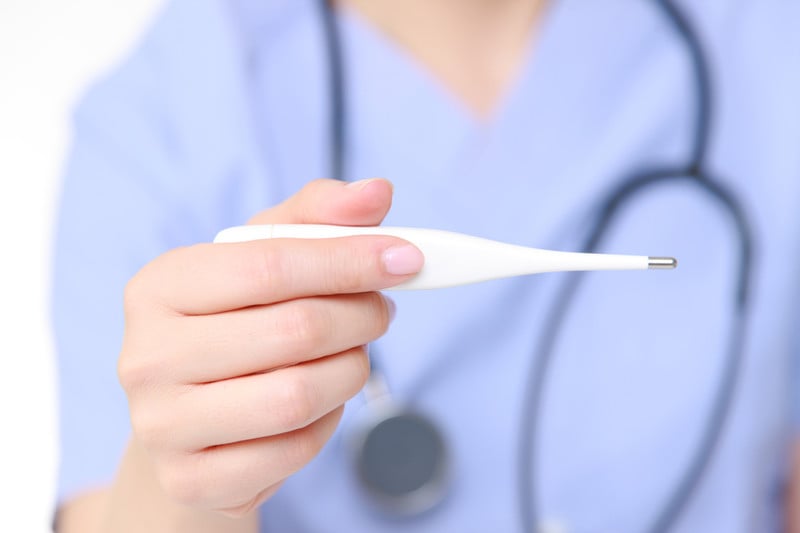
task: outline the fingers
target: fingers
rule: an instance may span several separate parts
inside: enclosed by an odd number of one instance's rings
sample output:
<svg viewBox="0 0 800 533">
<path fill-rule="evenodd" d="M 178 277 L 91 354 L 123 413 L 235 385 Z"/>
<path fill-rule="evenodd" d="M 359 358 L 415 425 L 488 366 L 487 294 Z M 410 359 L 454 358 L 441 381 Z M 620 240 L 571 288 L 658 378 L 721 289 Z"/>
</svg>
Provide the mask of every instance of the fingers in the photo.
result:
<svg viewBox="0 0 800 533">
<path fill-rule="evenodd" d="M 420 270 L 424 261 L 422 254 L 417 248 L 401 239 L 385 236 L 356 236 L 336 239 L 277 239 L 225 244 L 205 244 L 174 250 L 161 256 L 141 270 L 129 284 L 126 293 L 126 305 L 132 309 L 151 301 L 175 312 L 188 315 L 209 314 L 315 295 L 368 292 L 387 288 L 407 280 Z"/>
<path fill-rule="evenodd" d="M 302 468 L 318 453 L 333 434 L 344 409 L 339 407 L 308 426 L 290 433 L 217 447 L 191 454 L 182 454 L 157 465 L 162 486 L 167 494 L 177 501 L 189 506 L 222 510 L 246 507 L 252 503 L 255 495 L 263 496 L 263 492 Z"/>
<path fill-rule="evenodd" d="M 309 462 L 330 438 L 341 416 L 343 403 L 358 392 L 369 375 L 369 361 L 362 346 L 384 333 L 390 320 L 390 305 L 376 292 L 407 280 L 421 270 L 424 259 L 420 251 L 402 239 L 385 236 L 362 236 L 337 239 L 275 239 L 231 244 L 205 244 L 173 250 L 148 264 L 128 284 L 125 295 L 126 331 L 118 365 L 119 378 L 128 396 L 135 438 L 144 444 L 157 469 L 162 487 L 175 500 L 196 507 L 211 508 L 235 515 L 246 512 L 273 494 L 283 480 Z M 391 183 L 376 179 L 347 185 L 331 180 L 318 180 L 283 203 L 254 217 L 252 223 L 311 223 L 372 226 L 380 223 L 391 205 Z"/>
<path fill-rule="evenodd" d="M 371 226 L 380 224 L 391 206 L 393 189 L 390 182 L 383 179 L 369 179 L 346 184 L 340 181 L 327 179 L 312 181 L 297 193 L 284 202 L 253 217 L 249 223 L 256 224 L 290 223 L 301 224 L 329 224 L 359 226 Z"/>
<path fill-rule="evenodd" d="M 199 451 L 211 447 L 289 433 L 311 424 L 355 396 L 361 390 L 369 375 L 369 361 L 363 346 L 339 354 L 269 372 L 185 388 L 168 400 L 160 399 L 158 405 L 169 405 L 159 417 L 151 416 L 149 420 L 158 420 L 157 427 L 143 427 L 147 420 L 134 420 L 135 430 L 146 445 L 153 441 L 173 450 Z M 150 408 L 157 408 L 154 400 Z"/>
<path fill-rule="evenodd" d="M 394 312 L 394 304 L 380 293 L 373 293 L 304 298 L 267 306 L 258 306 L 226 313 L 174 320 L 169 333 L 175 344 L 163 337 L 161 350 L 152 350 L 151 357 L 158 358 L 160 364 L 170 357 L 173 366 L 183 373 L 173 378 L 183 384 L 199 384 L 262 372 L 336 353 L 367 344 L 382 336 L 388 328 Z M 194 339 L 187 350 L 185 338 Z"/>
</svg>

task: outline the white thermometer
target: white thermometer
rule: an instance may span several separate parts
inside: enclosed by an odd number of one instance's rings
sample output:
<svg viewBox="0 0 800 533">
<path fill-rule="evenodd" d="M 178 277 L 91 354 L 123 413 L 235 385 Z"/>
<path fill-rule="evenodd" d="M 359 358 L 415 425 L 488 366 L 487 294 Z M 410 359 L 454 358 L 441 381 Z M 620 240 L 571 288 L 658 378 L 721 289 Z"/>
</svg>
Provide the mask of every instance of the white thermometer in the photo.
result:
<svg viewBox="0 0 800 533">
<path fill-rule="evenodd" d="M 228 228 L 218 233 L 214 242 L 225 243 L 278 238 L 301 238 L 308 239 L 331 238 L 365 235 L 389 235 L 407 240 L 420 249 L 425 258 L 424 266 L 417 276 L 391 289 L 433 289 L 467 284 L 502 278 L 548 272 L 573 271 L 672 269 L 677 266 L 676 258 L 590 253 L 575 253 L 532 248 L 441 230 L 407 227 L 359 227 L 324 225 L 296 224 L 278 225 L 250 225 Z"/>
</svg>

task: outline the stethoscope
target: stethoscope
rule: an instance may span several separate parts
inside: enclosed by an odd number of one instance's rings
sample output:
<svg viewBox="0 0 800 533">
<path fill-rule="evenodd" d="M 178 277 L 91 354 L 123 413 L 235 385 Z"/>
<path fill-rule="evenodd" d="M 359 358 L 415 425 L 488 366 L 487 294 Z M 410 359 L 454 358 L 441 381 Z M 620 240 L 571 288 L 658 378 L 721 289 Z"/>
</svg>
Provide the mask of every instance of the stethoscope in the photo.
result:
<svg viewBox="0 0 800 533">
<path fill-rule="evenodd" d="M 586 252 L 597 251 L 622 210 L 642 194 L 668 182 L 686 182 L 719 206 L 732 224 L 739 246 L 728 345 L 720 378 L 702 434 L 682 474 L 646 527 L 648 533 L 667 532 L 675 525 L 700 484 L 721 439 L 731 408 L 742 364 L 752 271 L 754 241 L 752 229 L 743 207 L 734 192 L 707 170 L 706 166 L 712 119 L 712 86 L 707 57 L 696 31 L 684 13 L 671 0 L 654 0 L 686 48 L 692 71 L 697 110 L 692 136 L 691 152 L 683 164 L 641 170 L 621 180 L 598 204 L 593 228 L 581 247 Z M 358 478 L 366 496 L 382 510 L 394 516 L 415 516 L 436 506 L 447 493 L 450 466 L 445 437 L 431 418 L 393 398 L 381 370 L 372 356 L 372 373 L 364 391 L 368 415 L 360 420 L 350 440 Z M 536 531 L 541 517 L 538 506 L 537 463 L 541 413 L 548 376 L 565 319 L 586 273 L 576 272 L 567 275 L 558 290 L 528 371 L 520 425 L 517 491 L 522 532 Z M 345 70 L 341 38 L 333 9 L 328 0 L 318 0 L 328 62 L 329 88 L 330 167 L 332 178 L 345 179 L 348 128 L 345 92 Z"/>
</svg>

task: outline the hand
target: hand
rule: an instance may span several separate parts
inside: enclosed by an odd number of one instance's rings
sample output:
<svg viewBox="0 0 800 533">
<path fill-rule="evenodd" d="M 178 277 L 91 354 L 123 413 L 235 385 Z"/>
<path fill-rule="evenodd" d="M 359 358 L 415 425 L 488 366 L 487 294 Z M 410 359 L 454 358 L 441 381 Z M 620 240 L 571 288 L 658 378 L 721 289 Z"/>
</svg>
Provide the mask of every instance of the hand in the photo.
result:
<svg viewBox="0 0 800 533">
<path fill-rule="evenodd" d="M 341 416 L 344 402 L 360 391 L 370 372 L 364 346 L 387 331 L 394 305 L 377 291 L 406 281 L 422 268 L 422 253 L 404 240 L 382 236 L 362 236 L 337 239 L 277 239 L 228 244 L 202 244 L 170 251 L 144 267 L 128 284 L 125 301 L 126 329 L 118 367 L 120 381 L 127 393 L 135 441 L 147 450 L 163 490 L 175 501 L 197 508 L 217 510 L 236 517 L 245 514 L 270 497 L 284 480 L 311 460 L 331 436 Z M 252 219 L 253 223 L 312 223 L 354 225 L 378 225 L 391 205 L 392 186 L 384 180 L 367 180 L 347 185 L 331 180 L 314 181 L 292 198 Z"/>
</svg>

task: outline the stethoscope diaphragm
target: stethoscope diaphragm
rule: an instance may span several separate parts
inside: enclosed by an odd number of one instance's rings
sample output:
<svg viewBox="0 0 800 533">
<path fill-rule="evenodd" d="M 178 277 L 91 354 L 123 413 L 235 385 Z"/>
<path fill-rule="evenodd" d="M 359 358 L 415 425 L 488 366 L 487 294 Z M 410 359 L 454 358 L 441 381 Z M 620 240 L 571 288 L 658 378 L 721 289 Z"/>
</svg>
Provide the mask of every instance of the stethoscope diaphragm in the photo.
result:
<svg viewBox="0 0 800 533">
<path fill-rule="evenodd" d="M 380 511 L 398 517 L 418 515 L 433 508 L 443 499 L 447 489 L 449 478 L 449 457 L 444 437 L 435 424 L 426 416 L 410 409 L 401 407 L 387 396 L 367 403 L 352 439 L 353 458 L 358 479 L 364 494 Z"/>
</svg>

